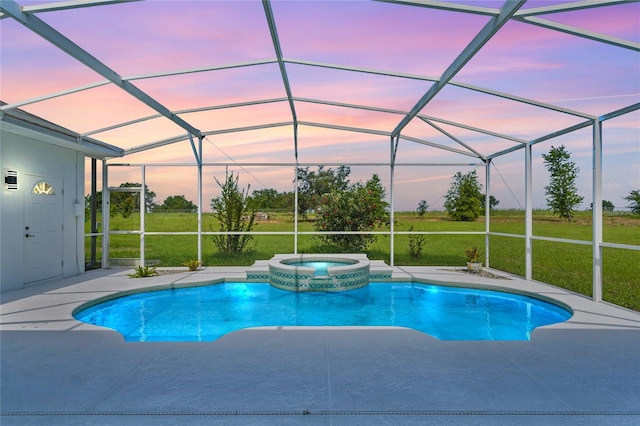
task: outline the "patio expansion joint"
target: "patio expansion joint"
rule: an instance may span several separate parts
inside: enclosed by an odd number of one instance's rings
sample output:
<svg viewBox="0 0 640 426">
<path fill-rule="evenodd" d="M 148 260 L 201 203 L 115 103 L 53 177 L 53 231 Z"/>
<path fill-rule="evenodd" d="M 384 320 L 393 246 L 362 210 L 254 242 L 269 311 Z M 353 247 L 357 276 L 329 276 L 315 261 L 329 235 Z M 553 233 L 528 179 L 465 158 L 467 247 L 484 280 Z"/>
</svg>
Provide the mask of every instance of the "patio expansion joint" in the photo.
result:
<svg viewBox="0 0 640 426">
<path fill-rule="evenodd" d="M 302 411 L 194 411 L 190 412 L 184 411 L 145 411 L 137 412 L 125 411 L 119 412 L 113 411 L 95 412 L 77 411 L 9 412 L 0 413 L 0 417 L 39 416 L 87 416 L 91 417 L 106 416 L 232 416 L 352 416 L 356 415 L 363 416 L 534 416 L 640 416 L 640 410 L 626 411 L 592 411 L 566 410 L 543 411 L 521 410 L 420 410 L 389 410 L 385 411 L 367 410 L 323 410 L 313 411 L 306 410 Z"/>
<path fill-rule="evenodd" d="M 110 415 L 106 412 L 93 411 L 95 407 L 96 407 L 107 399 L 121 388 L 128 380 L 140 367 L 142 365 L 147 362 L 149 357 L 148 355 L 144 355 L 120 380 L 108 390 L 99 396 L 99 398 L 92 404 L 88 407 L 86 411 L 75 414 L 73 413 L 69 413 L 70 416 L 81 415 L 99 416 L 104 415 Z M 127 413 L 121 415 L 133 415 L 137 413 Z M 58 415 L 54 413 L 44 415 Z M 43 415 L 41 414 L 29 414 L 32 415 Z M 1 414 L 5 416 L 5 413 Z"/>
<path fill-rule="evenodd" d="M 513 365 L 520 370 L 532 380 L 546 392 L 551 395 L 558 401 L 563 405 L 570 409 L 571 405 L 561 398 L 557 393 L 553 391 L 547 386 L 539 379 L 518 363 L 507 354 L 505 354 L 505 358 Z"/>
<path fill-rule="evenodd" d="M 325 354 L 326 358 L 327 374 L 327 389 L 328 401 L 331 411 L 333 408 L 332 385 L 331 371 L 330 354 L 329 341 L 328 343 L 328 339 L 325 343 L 326 347 Z"/>
</svg>

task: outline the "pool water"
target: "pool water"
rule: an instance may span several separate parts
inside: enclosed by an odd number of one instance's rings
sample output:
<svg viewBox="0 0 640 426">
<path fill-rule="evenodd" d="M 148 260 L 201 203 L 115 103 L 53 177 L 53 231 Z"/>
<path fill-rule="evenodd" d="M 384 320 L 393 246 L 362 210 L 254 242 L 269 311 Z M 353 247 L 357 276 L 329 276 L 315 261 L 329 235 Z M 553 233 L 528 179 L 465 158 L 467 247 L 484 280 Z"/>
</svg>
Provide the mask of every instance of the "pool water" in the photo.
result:
<svg viewBox="0 0 640 426">
<path fill-rule="evenodd" d="M 336 293 L 300 293 L 281 290 L 264 283 L 227 283 L 187 288 L 162 290 L 124 296 L 97 304 L 76 313 L 75 318 L 84 322 L 113 329 L 122 334 L 126 341 L 213 341 L 231 332 L 246 328 L 265 326 L 395 326 L 411 328 L 443 340 L 530 340 L 531 332 L 537 327 L 561 322 L 570 318 L 571 313 L 556 305 L 530 297 L 494 291 L 440 286 L 427 284 L 395 283 L 372 283 L 360 289 Z"/>
<path fill-rule="evenodd" d="M 293 266 L 311 267 L 315 268 L 315 276 L 324 276 L 328 275 L 328 268 L 330 267 L 350 265 L 351 263 L 342 262 L 334 261 L 302 261 L 298 262 L 286 262 L 286 265 Z"/>
</svg>

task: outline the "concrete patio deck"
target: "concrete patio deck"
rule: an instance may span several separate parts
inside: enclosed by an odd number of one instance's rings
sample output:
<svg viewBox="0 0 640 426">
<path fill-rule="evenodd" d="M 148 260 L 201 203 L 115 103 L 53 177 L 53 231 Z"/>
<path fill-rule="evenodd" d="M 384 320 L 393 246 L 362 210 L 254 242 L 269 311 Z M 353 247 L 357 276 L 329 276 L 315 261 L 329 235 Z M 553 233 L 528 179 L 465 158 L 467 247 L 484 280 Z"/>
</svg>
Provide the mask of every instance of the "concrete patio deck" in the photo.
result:
<svg viewBox="0 0 640 426">
<path fill-rule="evenodd" d="M 534 292 L 561 301 L 574 309 L 574 316 L 569 321 L 535 330 L 531 341 L 441 341 L 420 332 L 399 328 L 311 328 L 277 327 L 241 330 L 209 343 L 126 343 L 118 333 L 78 322 L 71 317 L 73 309 L 86 301 L 121 290 L 162 284 L 198 282 L 224 277 L 243 281 L 245 268 L 211 268 L 195 273 L 184 272 L 137 280 L 127 277 L 128 269 L 93 270 L 82 276 L 46 282 L 2 295 L 0 322 L 1 368 L 0 397 L 1 425 L 87 425 L 136 424 L 173 425 L 177 424 L 230 425 L 438 425 L 442 424 L 475 425 L 640 425 L 640 314 L 604 303 L 596 304 L 583 297 L 550 286 L 505 275 L 509 280 L 491 280 L 441 268 L 395 267 L 394 280 L 414 276 L 440 282 L 488 284 Z"/>
</svg>

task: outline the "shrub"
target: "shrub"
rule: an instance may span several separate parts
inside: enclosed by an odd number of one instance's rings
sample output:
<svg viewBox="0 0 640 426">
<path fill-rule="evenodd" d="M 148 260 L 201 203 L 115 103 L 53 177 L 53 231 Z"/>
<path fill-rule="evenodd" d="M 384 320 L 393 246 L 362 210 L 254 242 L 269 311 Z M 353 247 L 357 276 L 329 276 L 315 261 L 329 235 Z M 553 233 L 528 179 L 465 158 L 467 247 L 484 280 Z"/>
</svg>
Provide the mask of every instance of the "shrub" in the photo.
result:
<svg viewBox="0 0 640 426">
<path fill-rule="evenodd" d="M 249 209 L 248 204 L 248 198 L 249 186 L 244 190 L 240 190 L 238 184 L 239 176 L 234 177 L 233 172 L 226 176 L 224 184 L 216 178 L 215 179 L 222 192 L 220 197 L 212 199 L 211 204 L 214 214 L 219 224 L 219 231 L 224 232 L 251 232 L 255 220 L 256 210 Z M 239 254 L 243 252 L 248 244 L 253 238 L 250 234 L 234 234 L 232 235 L 213 235 L 212 238 L 215 245 L 220 252 L 230 254 Z M 211 228 L 213 232 L 213 226 Z"/>
<path fill-rule="evenodd" d="M 412 258 L 417 259 L 421 257 L 422 251 L 424 246 L 426 242 L 424 234 L 409 234 L 409 253 Z M 413 224 L 409 229 L 411 233 L 414 229 Z"/>
<path fill-rule="evenodd" d="M 467 261 L 467 262 L 474 263 L 479 263 L 479 262 L 481 255 L 476 246 L 473 247 L 465 250 L 465 254 Z"/>
<path fill-rule="evenodd" d="M 335 190 L 321 197 L 314 227 L 317 231 L 372 231 L 375 227 L 388 223 L 389 215 L 387 208 L 388 204 L 384 201 L 385 191 L 380 182 L 378 176 L 374 174 L 370 180 L 363 185 L 359 183 L 352 185 L 345 190 L 339 191 Z M 345 251 L 354 252 L 364 251 L 371 242 L 375 241 L 375 236 L 367 234 L 332 234 L 319 236 L 321 244 L 336 246 Z"/>
</svg>

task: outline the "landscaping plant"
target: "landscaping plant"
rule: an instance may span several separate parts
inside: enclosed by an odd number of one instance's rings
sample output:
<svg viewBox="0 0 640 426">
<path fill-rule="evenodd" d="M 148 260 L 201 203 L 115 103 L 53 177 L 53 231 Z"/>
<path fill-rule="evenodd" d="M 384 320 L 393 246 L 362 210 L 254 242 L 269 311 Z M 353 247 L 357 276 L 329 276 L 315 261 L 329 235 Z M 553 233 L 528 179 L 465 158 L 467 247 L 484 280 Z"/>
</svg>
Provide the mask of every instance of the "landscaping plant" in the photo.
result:
<svg viewBox="0 0 640 426">
<path fill-rule="evenodd" d="M 153 276 L 158 274 L 155 267 L 154 267 L 147 265 L 143 265 L 145 266 L 139 265 L 141 266 L 135 266 L 134 269 L 134 273 L 130 274 L 127 275 L 132 278 L 141 278 Z"/>
<path fill-rule="evenodd" d="M 414 259 L 419 259 L 421 256 L 423 248 L 426 242 L 424 234 L 413 234 L 413 233 L 408 236 L 409 242 L 409 255 Z M 414 232 L 414 227 L 412 224 L 409 229 L 409 232 Z"/>
<path fill-rule="evenodd" d="M 189 271 L 197 271 L 201 264 L 198 260 L 187 260 L 189 261 L 185 261 L 182 265 L 188 268 Z"/>
</svg>

